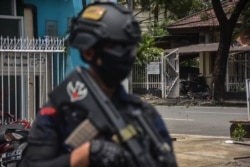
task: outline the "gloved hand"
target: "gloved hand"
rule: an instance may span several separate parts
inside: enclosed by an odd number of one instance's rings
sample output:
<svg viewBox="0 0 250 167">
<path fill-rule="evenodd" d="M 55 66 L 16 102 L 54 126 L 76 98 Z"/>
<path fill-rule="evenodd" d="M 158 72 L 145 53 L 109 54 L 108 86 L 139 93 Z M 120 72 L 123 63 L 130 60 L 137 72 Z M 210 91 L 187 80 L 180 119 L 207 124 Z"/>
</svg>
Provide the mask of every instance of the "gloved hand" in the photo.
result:
<svg viewBox="0 0 250 167">
<path fill-rule="evenodd" d="M 90 167 L 126 167 L 127 165 L 126 161 L 126 157 L 128 154 L 128 152 L 120 146 L 119 145 L 112 142 L 101 139 L 95 139 L 97 140 L 92 140 L 90 146 Z"/>
</svg>

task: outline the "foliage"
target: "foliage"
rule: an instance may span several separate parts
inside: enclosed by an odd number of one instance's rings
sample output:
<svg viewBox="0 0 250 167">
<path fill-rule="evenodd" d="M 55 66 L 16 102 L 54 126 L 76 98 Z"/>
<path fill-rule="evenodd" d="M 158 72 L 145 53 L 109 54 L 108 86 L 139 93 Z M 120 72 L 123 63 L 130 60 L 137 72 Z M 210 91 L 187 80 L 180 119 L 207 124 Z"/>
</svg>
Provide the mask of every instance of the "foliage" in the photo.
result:
<svg viewBox="0 0 250 167">
<path fill-rule="evenodd" d="M 232 133 L 232 137 L 237 141 L 243 141 L 243 137 L 247 134 L 246 130 L 244 129 L 242 123 L 238 123 L 237 126 Z"/>
<path fill-rule="evenodd" d="M 169 7 L 168 7 L 170 12 L 174 13 L 177 17 L 177 18 L 181 18 L 185 17 L 190 14 L 198 12 L 207 8 L 210 6 L 211 6 L 210 0 L 181 0 L 177 1 L 171 1 L 173 2 L 169 3 Z"/>
<path fill-rule="evenodd" d="M 138 8 L 141 4 L 142 3 L 137 0 L 132 0 L 133 9 L 134 8 Z M 130 1 L 131 0 L 117 0 L 117 3 L 123 5 L 128 5 Z M 147 3 L 147 0 L 146 1 L 145 3 L 143 1 L 143 4 L 145 4 Z"/>
<path fill-rule="evenodd" d="M 154 36 L 156 36 L 167 35 L 166 26 L 167 25 L 171 24 L 173 21 L 186 16 L 190 14 L 201 10 L 208 7 L 209 6 L 211 6 L 210 0 L 181 0 L 177 1 L 171 0 L 131 0 L 134 8 L 140 9 L 140 12 L 137 12 L 136 15 L 141 12 L 143 11 L 147 11 L 153 14 L 151 17 L 151 15 L 146 19 L 141 22 L 152 20 L 149 24 L 148 28 L 150 33 Z M 116 0 L 121 4 L 126 5 L 128 4 L 130 0 Z M 160 21 L 158 17 L 164 13 L 164 20 Z"/>
<path fill-rule="evenodd" d="M 243 23 L 242 27 L 243 26 L 246 28 L 250 28 L 250 18 L 249 20 L 250 16 L 250 3 L 248 3 L 248 4 L 243 11 L 241 16 L 240 19 L 241 19 Z"/>
<path fill-rule="evenodd" d="M 167 33 L 166 29 L 164 25 L 165 25 L 164 22 L 160 22 L 156 23 L 153 31 L 153 35 L 156 36 L 162 36 L 167 35 Z"/>
<path fill-rule="evenodd" d="M 192 0 L 192 5 L 190 9 L 189 14 L 199 12 L 210 7 L 211 7 L 211 1 L 209 0 L 201 0 L 203 1 L 199 0 Z"/>
<path fill-rule="evenodd" d="M 209 14 L 207 12 L 203 11 L 200 13 L 200 17 L 202 21 L 210 20 L 209 19 Z"/>
<path fill-rule="evenodd" d="M 239 18 L 240 22 L 242 22 L 241 26 L 238 28 L 236 28 L 233 34 L 233 39 L 235 39 L 243 32 L 250 29 L 250 18 L 249 20 L 250 16 L 250 3 L 249 3 L 242 12 Z"/>
<path fill-rule="evenodd" d="M 165 13 L 167 13 L 168 10 L 169 12 L 169 14 L 173 16 L 174 15 L 178 17 L 176 18 L 181 18 L 193 13 L 198 12 L 209 7 L 211 7 L 211 0 L 180 0 L 176 1 L 172 0 L 131 0 L 134 8 L 139 8 L 143 11 L 154 11 L 159 9 L 157 8 L 165 9 Z M 117 2 L 124 5 L 129 3 L 130 0 L 117 0 Z M 158 12 L 154 13 L 157 14 L 157 13 Z M 157 17 L 156 15 L 155 19 Z"/>
<path fill-rule="evenodd" d="M 158 58 L 163 54 L 163 49 L 155 47 L 155 41 L 154 37 L 147 33 L 146 33 L 142 35 L 142 39 L 140 43 L 139 44 L 137 52 L 136 62 L 140 65 L 146 64 L 152 61 L 153 61 Z"/>
<path fill-rule="evenodd" d="M 206 9 L 210 7 L 211 7 L 211 0 L 181 0 L 179 1 L 172 1 L 172 3 L 169 3 L 169 7 L 168 8 L 172 15 L 175 15 L 177 19 L 181 19 L 181 18 L 185 17 L 194 13 L 201 12 L 201 11 Z"/>
<path fill-rule="evenodd" d="M 166 29 L 166 26 L 170 24 L 173 21 L 169 19 L 165 19 L 167 20 L 160 21 L 158 22 L 154 25 L 149 24 L 147 28 L 148 29 L 148 33 L 152 35 L 153 36 L 163 36 L 168 35 L 168 33 Z"/>
</svg>

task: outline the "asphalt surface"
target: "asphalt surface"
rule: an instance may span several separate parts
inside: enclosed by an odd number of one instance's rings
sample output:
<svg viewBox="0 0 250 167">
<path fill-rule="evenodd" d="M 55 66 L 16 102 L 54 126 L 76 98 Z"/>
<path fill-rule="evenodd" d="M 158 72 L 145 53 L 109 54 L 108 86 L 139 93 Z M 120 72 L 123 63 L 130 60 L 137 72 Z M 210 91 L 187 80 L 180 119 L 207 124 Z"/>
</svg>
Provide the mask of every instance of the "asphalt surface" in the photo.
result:
<svg viewBox="0 0 250 167">
<path fill-rule="evenodd" d="M 245 137 L 244 142 L 237 142 L 226 136 L 208 136 L 200 135 L 178 134 L 171 134 L 173 141 L 174 149 L 178 164 L 179 167 L 250 167 L 250 139 Z M 179 105 L 184 106 L 188 105 L 195 106 L 195 105 L 202 106 L 217 106 L 238 107 L 247 107 L 246 102 L 242 101 L 228 101 L 221 105 L 215 104 L 210 101 L 189 100 L 163 99 L 151 99 L 141 98 L 144 100 L 154 105 L 161 105 L 172 106 Z"/>
</svg>

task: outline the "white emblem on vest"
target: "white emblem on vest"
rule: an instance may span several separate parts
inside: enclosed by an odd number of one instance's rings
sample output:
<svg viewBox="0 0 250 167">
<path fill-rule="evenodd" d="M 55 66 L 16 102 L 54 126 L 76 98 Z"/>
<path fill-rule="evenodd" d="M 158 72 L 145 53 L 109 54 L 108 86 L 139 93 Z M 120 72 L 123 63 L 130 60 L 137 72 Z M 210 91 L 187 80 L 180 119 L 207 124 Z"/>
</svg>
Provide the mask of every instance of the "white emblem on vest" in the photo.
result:
<svg viewBox="0 0 250 167">
<path fill-rule="evenodd" d="M 67 91 L 70 97 L 71 102 L 73 102 L 84 99 L 87 95 L 88 94 L 88 90 L 84 83 L 80 82 L 81 81 L 76 81 L 74 85 L 72 81 L 68 83 L 67 87 Z"/>
</svg>

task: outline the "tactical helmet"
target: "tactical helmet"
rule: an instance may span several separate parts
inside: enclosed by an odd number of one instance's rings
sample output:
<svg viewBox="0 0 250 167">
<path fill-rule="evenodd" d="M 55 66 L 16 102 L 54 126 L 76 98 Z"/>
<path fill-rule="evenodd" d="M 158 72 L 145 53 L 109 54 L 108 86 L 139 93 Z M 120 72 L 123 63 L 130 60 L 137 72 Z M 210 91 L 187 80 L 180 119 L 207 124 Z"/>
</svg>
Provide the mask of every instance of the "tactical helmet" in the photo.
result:
<svg viewBox="0 0 250 167">
<path fill-rule="evenodd" d="M 76 18 L 72 19 L 72 23 L 70 31 L 69 41 L 72 47 L 77 48 L 81 50 L 86 50 L 92 47 L 96 44 L 104 41 L 109 40 L 117 42 L 132 44 L 137 44 L 141 37 L 141 33 L 139 25 L 129 10 L 122 6 L 111 2 L 96 2 L 89 5 L 80 12 Z"/>
</svg>

